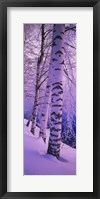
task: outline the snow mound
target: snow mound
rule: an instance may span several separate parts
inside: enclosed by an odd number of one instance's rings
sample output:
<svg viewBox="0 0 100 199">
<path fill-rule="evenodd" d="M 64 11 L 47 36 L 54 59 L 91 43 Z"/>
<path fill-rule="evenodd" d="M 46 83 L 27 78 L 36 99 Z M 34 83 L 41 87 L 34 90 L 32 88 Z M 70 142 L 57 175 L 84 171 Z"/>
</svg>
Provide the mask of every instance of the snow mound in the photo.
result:
<svg viewBox="0 0 100 199">
<path fill-rule="evenodd" d="M 43 141 L 41 137 L 39 137 L 39 129 L 40 128 L 36 127 L 36 134 L 34 137 L 30 131 L 30 126 L 28 127 L 26 126 L 27 120 L 24 120 L 24 175 L 76 175 L 76 149 L 72 148 L 69 146 L 63 143 L 61 145 L 60 159 L 58 161 L 54 156 L 47 154 L 48 141 L 49 135 L 49 128 L 47 131 L 47 140 L 46 145 Z"/>
</svg>

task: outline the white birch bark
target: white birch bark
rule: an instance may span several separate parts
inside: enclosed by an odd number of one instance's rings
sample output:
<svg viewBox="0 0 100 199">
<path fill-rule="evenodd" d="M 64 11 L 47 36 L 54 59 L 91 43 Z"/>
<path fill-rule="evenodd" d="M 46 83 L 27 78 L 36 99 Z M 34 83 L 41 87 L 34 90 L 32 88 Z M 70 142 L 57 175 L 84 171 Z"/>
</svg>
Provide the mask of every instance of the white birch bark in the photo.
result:
<svg viewBox="0 0 100 199">
<path fill-rule="evenodd" d="M 49 108 L 51 101 L 51 69 L 52 69 L 50 64 L 48 75 L 48 79 L 45 93 L 44 103 L 42 108 L 41 121 L 40 131 L 40 135 L 43 139 L 45 143 L 46 141 L 46 131 L 47 127 L 48 117 Z"/>
<path fill-rule="evenodd" d="M 40 84 L 39 79 L 39 74 L 40 66 L 42 62 L 44 55 L 44 24 L 42 24 L 41 31 L 41 49 L 40 56 L 39 56 L 37 65 L 36 80 L 35 93 L 35 97 L 34 104 L 32 114 L 32 123 L 31 130 L 32 134 L 35 134 L 36 124 L 37 115 L 38 109 L 38 105 L 39 91 L 39 82 Z"/>
<path fill-rule="evenodd" d="M 32 123 L 31 130 L 32 134 L 35 134 L 36 124 L 37 115 L 38 111 L 38 103 L 39 93 L 39 89 L 36 89 L 35 98 L 33 109 L 32 114 Z"/>
<path fill-rule="evenodd" d="M 62 112 L 63 94 L 63 73 L 64 55 L 64 39 L 65 25 L 63 24 L 55 24 L 54 27 L 53 36 L 52 55 L 52 71 L 53 69 L 52 78 L 52 95 L 51 104 L 52 102 L 51 109 L 51 120 L 50 135 L 47 154 L 48 153 L 51 154 L 59 158 L 60 152 L 61 137 L 62 119 Z"/>
</svg>

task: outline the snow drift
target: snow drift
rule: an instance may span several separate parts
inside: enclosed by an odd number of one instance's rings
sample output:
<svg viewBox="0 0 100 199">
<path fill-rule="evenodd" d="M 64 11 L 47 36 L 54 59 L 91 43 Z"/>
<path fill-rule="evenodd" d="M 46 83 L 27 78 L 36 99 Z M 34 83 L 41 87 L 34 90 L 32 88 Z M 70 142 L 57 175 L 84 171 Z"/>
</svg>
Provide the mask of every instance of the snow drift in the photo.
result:
<svg viewBox="0 0 100 199">
<path fill-rule="evenodd" d="M 36 127 L 36 134 L 34 137 L 30 131 L 31 123 L 29 127 L 26 126 L 27 120 L 24 120 L 24 175 L 76 175 L 76 149 L 72 148 L 69 146 L 63 143 L 61 145 L 60 158 L 58 161 L 54 156 L 47 154 L 48 141 L 49 135 L 49 128 L 46 133 L 47 135 L 47 140 L 46 145 L 43 141 L 41 137 L 39 137 L 39 129 L 40 128 Z"/>
</svg>

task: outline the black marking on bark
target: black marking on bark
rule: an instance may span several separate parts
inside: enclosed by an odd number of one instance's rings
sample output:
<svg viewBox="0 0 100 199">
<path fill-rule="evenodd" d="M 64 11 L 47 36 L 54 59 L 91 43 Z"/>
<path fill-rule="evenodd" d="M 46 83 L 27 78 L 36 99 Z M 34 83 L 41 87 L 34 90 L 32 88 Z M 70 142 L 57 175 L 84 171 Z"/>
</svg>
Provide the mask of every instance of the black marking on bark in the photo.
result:
<svg viewBox="0 0 100 199">
<path fill-rule="evenodd" d="M 52 87 L 49 85 L 47 85 L 47 88 Z"/>
<path fill-rule="evenodd" d="M 42 113 L 42 116 L 44 116 L 46 115 Z"/>
<path fill-rule="evenodd" d="M 30 123 L 30 121 L 29 119 L 26 125 L 28 127 Z"/>
<path fill-rule="evenodd" d="M 62 107 L 62 105 L 55 104 L 53 105 L 51 106 L 53 107 Z"/>
<path fill-rule="evenodd" d="M 56 142 L 61 141 L 61 138 L 53 139 L 50 138 L 49 141 L 52 142 Z"/>
<path fill-rule="evenodd" d="M 38 133 L 42 134 L 45 132 L 41 131 Z"/>
<path fill-rule="evenodd" d="M 60 89 L 63 91 L 63 88 L 59 85 L 56 86 L 52 88 L 54 89 L 51 90 Z"/>
<path fill-rule="evenodd" d="M 54 39 L 54 40 L 58 39 L 62 40 L 62 37 L 59 35 L 57 35 Z"/>
<path fill-rule="evenodd" d="M 51 127 L 50 129 L 51 133 L 53 131 L 57 131 L 58 132 L 62 130 L 54 127 Z"/>
<path fill-rule="evenodd" d="M 61 34 L 64 34 L 64 32 L 61 32 Z"/>
<path fill-rule="evenodd" d="M 52 61 L 54 62 L 55 61 L 59 61 L 55 58 L 53 58 Z"/>
<path fill-rule="evenodd" d="M 50 136 L 56 137 L 57 138 L 59 136 L 52 133 L 50 133 Z"/>
<path fill-rule="evenodd" d="M 43 131 L 40 131 L 39 133 L 42 138 L 44 142 L 45 144 L 46 142 L 46 136 Z"/>
<path fill-rule="evenodd" d="M 51 117 L 51 121 L 53 122 L 57 122 L 56 121 L 55 119 Z"/>
<path fill-rule="evenodd" d="M 63 61 L 59 64 L 64 64 L 64 59 Z"/>
<path fill-rule="evenodd" d="M 57 147 L 55 148 L 56 147 L 52 147 L 52 144 L 49 145 L 51 145 L 51 149 L 53 153 L 52 155 L 56 154 L 61 151 L 60 150 L 60 148 L 58 151 Z"/>
<path fill-rule="evenodd" d="M 59 95 L 55 93 L 53 94 L 51 95 L 53 96 L 59 96 Z"/>
<path fill-rule="evenodd" d="M 60 68 L 56 68 L 53 70 L 62 70 Z"/>
<path fill-rule="evenodd" d="M 57 139 L 52 140 L 56 142 L 61 141 L 61 138 L 57 138 L 59 139 Z"/>
<path fill-rule="evenodd" d="M 49 144 L 52 144 L 50 145 L 60 147 L 60 144 L 55 144 L 50 142 L 50 141 L 49 139 Z"/>
<path fill-rule="evenodd" d="M 33 128 L 32 126 L 31 131 L 31 132 L 34 136 L 35 132 L 35 127 Z"/>
<path fill-rule="evenodd" d="M 58 119 L 62 118 L 62 114 L 58 113 L 58 115 L 56 112 L 52 112 L 51 115 L 55 115 L 56 117 L 56 119 Z"/>
<path fill-rule="evenodd" d="M 58 94 L 62 94 L 63 93 L 63 89 L 62 91 L 59 91 Z"/>
<path fill-rule="evenodd" d="M 42 137 L 43 140 L 46 145 L 46 138 Z"/>
<path fill-rule="evenodd" d="M 56 45 L 55 40 L 52 45 L 53 46 L 57 46 L 57 43 Z"/>
<path fill-rule="evenodd" d="M 54 54 L 62 54 L 63 55 L 62 51 L 58 51 Z"/>
<path fill-rule="evenodd" d="M 64 101 L 62 100 L 64 99 L 60 98 L 55 101 Z"/>
<path fill-rule="evenodd" d="M 60 82 L 56 82 L 51 85 L 59 84 L 62 85 L 62 83 Z"/>
<path fill-rule="evenodd" d="M 35 117 L 31 118 L 34 120 L 35 120 Z"/>
<path fill-rule="evenodd" d="M 60 150 L 60 144 L 54 144 L 50 142 L 49 141 L 49 145 L 51 149 L 53 150 L 51 151 L 57 153 L 59 147 Z M 50 145 L 51 145 L 52 146 L 50 146 Z"/>
</svg>

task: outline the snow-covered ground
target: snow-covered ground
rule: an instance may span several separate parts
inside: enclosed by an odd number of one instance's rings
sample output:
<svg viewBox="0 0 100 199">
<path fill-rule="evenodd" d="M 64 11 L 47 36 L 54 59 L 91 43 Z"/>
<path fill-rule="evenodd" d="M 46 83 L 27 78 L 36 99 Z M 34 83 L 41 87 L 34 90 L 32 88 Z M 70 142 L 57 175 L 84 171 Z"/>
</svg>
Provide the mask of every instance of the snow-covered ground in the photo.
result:
<svg viewBox="0 0 100 199">
<path fill-rule="evenodd" d="M 30 126 L 28 127 L 26 127 L 27 120 L 24 120 L 24 175 L 76 175 L 76 149 L 70 147 L 62 143 L 61 145 L 60 160 L 57 160 L 54 156 L 47 154 L 48 141 L 49 133 L 49 128 L 47 131 L 47 143 L 45 144 L 42 139 L 43 138 L 39 138 L 39 128 L 37 127 L 35 136 L 32 135 L 30 131 Z"/>
</svg>

